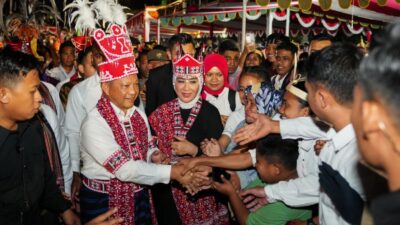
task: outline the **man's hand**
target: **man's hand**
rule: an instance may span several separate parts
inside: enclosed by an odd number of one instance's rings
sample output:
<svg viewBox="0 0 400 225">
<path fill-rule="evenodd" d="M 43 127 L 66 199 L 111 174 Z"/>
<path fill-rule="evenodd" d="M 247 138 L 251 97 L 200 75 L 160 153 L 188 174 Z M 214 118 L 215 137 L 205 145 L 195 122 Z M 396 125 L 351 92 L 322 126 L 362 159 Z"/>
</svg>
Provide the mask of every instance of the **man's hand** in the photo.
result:
<svg viewBox="0 0 400 225">
<path fill-rule="evenodd" d="M 180 175 L 182 176 L 186 174 L 188 172 L 195 167 L 199 165 L 200 162 L 202 157 L 197 157 L 193 158 L 186 158 L 180 159 L 178 164 L 182 166 L 181 174 Z"/>
<path fill-rule="evenodd" d="M 234 187 L 230 181 L 226 179 L 222 174 L 221 177 L 222 183 L 214 181 L 212 184 L 213 188 L 217 190 L 219 192 L 225 195 L 230 196 L 237 193 Z"/>
<path fill-rule="evenodd" d="M 61 216 L 63 220 L 66 225 L 81 225 L 80 219 L 77 216 L 72 210 L 73 209 L 69 209 L 67 210 L 61 214 Z"/>
<path fill-rule="evenodd" d="M 172 148 L 174 153 L 177 155 L 181 156 L 182 155 L 188 155 L 186 154 L 193 156 L 193 157 L 196 156 L 198 150 L 197 146 L 196 146 L 187 140 L 185 139 L 187 138 L 175 136 L 176 141 L 173 141 L 171 145 Z"/>
<path fill-rule="evenodd" d="M 212 171 L 212 168 L 207 166 L 197 166 L 188 172 L 187 174 L 189 174 L 192 178 L 190 183 L 184 186 L 191 195 L 195 195 L 198 192 L 202 190 L 208 189 L 211 187 L 212 181 L 209 175 Z"/>
<path fill-rule="evenodd" d="M 71 201 L 74 209 L 77 209 L 77 205 L 79 204 L 79 194 L 81 187 L 81 178 L 79 173 L 77 172 L 73 172 L 73 178 L 71 186 Z"/>
<path fill-rule="evenodd" d="M 123 222 L 123 219 L 121 218 L 111 218 L 112 215 L 118 211 L 117 207 L 113 209 L 111 209 L 104 213 L 98 216 L 87 223 L 84 225 L 115 225 L 119 224 Z"/>
<path fill-rule="evenodd" d="M 254 187 L 256 188 L 252 188 L 242 191 L 240 194 L 240 196 L 244 199 L 243 201 L 247 208 L 254 212 L 255 211 L 261 207 L 267 204 L 268 204 L 265 191 L 263 187 Z"/>
<path fill-rule="evenodd" d="M 322 140 L 317 140 L 314 146 L 314 150 L 317 156 L 319 156 L 320 153 L 322 149 L 326 143 L 328 141 Z"/>
<path fill-rule="evenodd" d="M 231 175 L 230 179 L 230 183 L 231 182 L 234 188 L 238 193 L 241 189 L 240 177 L 238 176 L 237 172 L 233 171 L 226 171 Z"/>
<path fill-rule="evenodd" d="M 191 183 L 193 178 L 193 173 L 189 172 L 188 171 L 185 175 L 183 172 L 183 165 L 179 163 L 175 164 L 174 164 L 171 169 L 171 180 L 175 180 L 179 182 L 182 186 L 185 186 Z"/>
<path fill-rule="evenodd" d="M 237 130 L 236 134 L 234 136 L 234 141 L 240 145 L 244 145 L 256 140 L 257 140 L 271 133 L 273 124 L 271 123 L 275 123 L 267 116 L 262 114 L 258 114 L 254 116 L 255 119 L 253 123 L 245 126 Z"/>
<path fill-rule="evenodd" d="M 220 146 L 219 142 L 215 139 L 212 138 L 211 140 L 206 139 L 205 138 L 201 144 L 201 148 L 204 154 L 205 154 L 208 156 L 218 156 L 222 155 L 221 147 Z"/>
<path fill-rule="evenodd" d="M 151 160 L 153 163 L 160 164 L 169 164 L 170 160 L 170 158 L 164 153 L 159 150 L 155 151 L 151 156 Z"/>
<path fill-rule="evenodd" d="M 221 116 L 221 121 L 223 125 L 224 126 L 225 126 L 227 121 L 229 117 L 227 116 L 221 115 L 220 118 Z"/>
</svg>

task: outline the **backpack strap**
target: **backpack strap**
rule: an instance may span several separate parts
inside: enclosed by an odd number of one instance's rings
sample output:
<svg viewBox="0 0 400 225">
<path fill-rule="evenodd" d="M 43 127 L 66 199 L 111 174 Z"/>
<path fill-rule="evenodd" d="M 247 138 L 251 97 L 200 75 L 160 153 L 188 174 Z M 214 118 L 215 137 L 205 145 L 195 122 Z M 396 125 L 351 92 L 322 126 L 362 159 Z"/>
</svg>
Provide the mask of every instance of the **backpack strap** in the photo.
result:
<svg viewBox="0 0 400 225">
<path fill-rule="evenodd" d="M 230 107 L 230 108 L 232 112 L 235 111 L 236 107 L 236 100 L 235 102 L 236 92 L 233 90 L 229 89 L 228 98 L 229 103 Z"/>
</svg>

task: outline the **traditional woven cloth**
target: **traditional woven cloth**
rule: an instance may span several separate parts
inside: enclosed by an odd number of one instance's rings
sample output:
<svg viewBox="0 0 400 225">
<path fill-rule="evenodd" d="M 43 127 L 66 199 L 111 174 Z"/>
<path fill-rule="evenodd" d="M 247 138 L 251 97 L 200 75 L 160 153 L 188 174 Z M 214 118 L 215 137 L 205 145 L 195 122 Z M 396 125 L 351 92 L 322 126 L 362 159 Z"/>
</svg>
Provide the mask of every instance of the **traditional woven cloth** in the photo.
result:
<svg viewBox="0 0 400 225">
<path fill-rule="evenodd" d="M 183 225 L 220 225 L 229 224 L 228 212 L 226 207 L 222 204 L 216 201 L 213 191 L 203 191 L 195 196 L 191 196 L 185 193 L 185 189 L 178 184 L 174 184 L 172 187 L 173 197 Z M 177 98 L 176 99 L 164 104 L 151 114 L 149 121 L 158 138 L 158 145 L 160 150 L 165 153 L 168 157 L 173 158 L 171 144 L 174 139 L 174 136 L 181 136 L 185 137 L 190 128 L 193 124 L 201 108 L 202 100 L 199 100 L 191 110 L 189 117 L 184 125 L 184 123 L 182 119 Z"/>
<path fill-rule="evenodd" d="M 56 181 L 57 185 L 63 193 L 65 191 L 63 170 L 62 167 L 61 158 L 59 152 L 54 133 L 51 127 L 41 112 L 37 112 L 37 117 L 43 129 L 43 130 L 45 145 L 49 160 L 51 169 L 55 175 L 56 177 Z"/>
<path fill-rule="evenodd" d="M 123 164 L 130 160 L 145 160 L 146 158 L 150 143 L 148 141 L 148 132 L 146 124 L 144 120 L 141 116 L 138 111 L 135 111 L 128 122 L 121 124 L 111 105 L 110 101 L 106 96 L 102 96 L 97 105 L 97 108 L 100 114 L 105 120 L 113 132 L 114 138 L 121 148 L 108 158 L 102 165 L 110 172 L 114 174 Z M 135 225 L 135 193 L 143 190 L 143 186 L 128 182 L 124 182 L 115 178 L 110 180 L 109 197 L 109 208 L 117 207 L 119 209 L 115 216 L 123 218 L 124 220 L 122 224 L 129 225 Z M 153 224 L 157 224 L 155 216 L 154 210 L 151 206 L 151 214 Z M 152 202 L 151 195 L 147 201 Z"/>
</svg>

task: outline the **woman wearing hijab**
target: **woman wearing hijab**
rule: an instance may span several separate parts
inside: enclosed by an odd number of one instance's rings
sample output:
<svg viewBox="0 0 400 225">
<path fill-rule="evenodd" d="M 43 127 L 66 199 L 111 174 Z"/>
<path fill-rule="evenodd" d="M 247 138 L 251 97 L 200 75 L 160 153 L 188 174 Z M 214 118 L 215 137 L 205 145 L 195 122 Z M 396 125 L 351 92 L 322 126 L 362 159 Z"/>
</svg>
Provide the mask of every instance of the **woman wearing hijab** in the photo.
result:
<svg viewBox="0 0 400 225">
<path fill-rule="evenodd" d="M 160 150 L 167 155 L 172 163 L 176 163 L 178 158 L 187 157 L 195 157 L 201 155 L 200 142 L 207 138 L 213 138 L 218 139 L 223 131 L 223 126 L 221 122 L 219 112 L 214 106 L 200 98 L 201 88 L 203 84 L 203 64 L 187 54 L 174 63 L 173 76 L 173 83 L 177 98 L 158 107 L 150 116 L 149 121 L 158 139 L 158 145 Z M 163 200 L 158 199 L 165 202 L 159 204 L 155 203 L 157 214 L 162 213 L 169 208 L 176 206 L 176 213 L 180 221 L 176 224 L 190 225 L 213 224 L 217 225 L 222 224 L 229 224 L 228 212 L 226 206 L 217 201 L 215 197 L 216 192 L 212 190 L 203 191 L 194 196 L 189 196 L 179 184 L 171 184 L 169 196 L 172 190 L 172 197 L 168 198 L 165 197 L 165 188 Z M 163 223 L 160 218 L 159 216 L 159 224 Z M 169 214 L 168 217 L 171 218 L 175 216 Z M 167 224 L 172 224 L 169 218 Z M 156 196 L 154 201 L 158 201 Z"/>
<path fill-rule="evenodd" d="M 241 103 L 239 94 L 229 88 L 228 71 L 228 65 L 226 59 L 222 55 L 216 54 L 207 55 L 204 61 L 204 86 L 202 94 L 202 99 L 207 101 L 216 107 L 220 114 L 224 125 L 227 119 L 233 111 L 237 110 L 241 107 L 243 107 Z"/>
</svg>

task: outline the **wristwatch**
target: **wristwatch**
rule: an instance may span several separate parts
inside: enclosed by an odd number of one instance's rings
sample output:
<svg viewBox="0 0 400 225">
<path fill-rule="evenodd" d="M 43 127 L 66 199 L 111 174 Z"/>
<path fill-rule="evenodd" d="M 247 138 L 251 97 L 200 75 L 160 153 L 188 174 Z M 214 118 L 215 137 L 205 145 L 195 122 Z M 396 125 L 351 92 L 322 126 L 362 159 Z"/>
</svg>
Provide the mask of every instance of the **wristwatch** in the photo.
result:
<svg viewBox="0 0 400 225">
<path fill-rule="evenodd" d="M 306 221 L 307 223 L 305 224 L 310 225 L 318 225 L 314 223 L 313 218 L 311 218 Z"/>
</svg>

